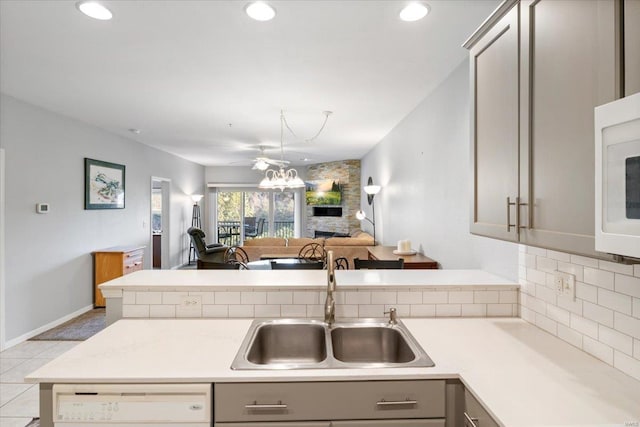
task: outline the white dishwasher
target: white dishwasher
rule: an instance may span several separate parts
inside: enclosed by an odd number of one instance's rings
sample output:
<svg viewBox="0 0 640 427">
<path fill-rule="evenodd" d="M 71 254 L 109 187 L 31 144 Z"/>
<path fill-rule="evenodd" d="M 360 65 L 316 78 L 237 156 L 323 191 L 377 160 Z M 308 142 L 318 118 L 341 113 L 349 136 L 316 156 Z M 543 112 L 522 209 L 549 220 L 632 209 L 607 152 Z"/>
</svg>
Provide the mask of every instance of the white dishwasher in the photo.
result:
<svg viewBox="0 0 640 427">
<path fill-rule="evenodd" d="M 97 425 L 103 427 L 133 427 L 143 425 L 147 427 L 166 427 L 170 426 L 201 427 L 212 425 L 212 384 L 55 384 L 52 389 L 53 405 L 53 421 L 55 427 L 73 427 Z"/>
</svg>

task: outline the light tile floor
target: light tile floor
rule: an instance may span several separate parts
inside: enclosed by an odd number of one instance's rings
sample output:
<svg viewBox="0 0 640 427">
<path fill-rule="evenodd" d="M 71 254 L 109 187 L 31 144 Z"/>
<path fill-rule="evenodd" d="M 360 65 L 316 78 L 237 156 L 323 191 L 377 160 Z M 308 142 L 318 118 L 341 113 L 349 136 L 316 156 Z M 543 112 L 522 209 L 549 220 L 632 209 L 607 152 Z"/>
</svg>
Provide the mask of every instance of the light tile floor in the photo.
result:
<svg viewBox="0 0 640 427">
<path fill-rule="evenodd" d="M 25 383 L 24 376 L 57 357 L 82 341 L 26 341 L 0 353 L 0 426 L 5 427 L 24 427 L 35 417 L 39 417 L 39 390 L 37 384 Z"/>
</svg>

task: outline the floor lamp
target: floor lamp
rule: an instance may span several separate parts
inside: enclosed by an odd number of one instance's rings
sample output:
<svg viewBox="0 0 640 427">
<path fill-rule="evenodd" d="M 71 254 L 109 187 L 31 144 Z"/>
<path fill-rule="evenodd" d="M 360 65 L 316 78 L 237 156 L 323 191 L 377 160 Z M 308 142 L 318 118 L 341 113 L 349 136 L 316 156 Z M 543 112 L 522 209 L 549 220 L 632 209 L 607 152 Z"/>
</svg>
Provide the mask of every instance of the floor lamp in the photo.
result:
<svg viewBox="0 0 640 427">
<path fill-rule="evenodd" d="M 192 227 L 195 227 L 201 229 L 201 221 L 199 201 L 204 197 L 200 194 L 195 194 L 191 196 L 194 203 L 192 213 Z M 193 261 L 197 260 L 196 252 L 196 248 L 193 246 L 193 242 L 191 240 L 190 244 L 189 253 L 188 265 L 191 265 L 192 259 L 192 253 L 193 255 Z"/>
<path fill-rule="evenodd" d="M 367 199 L 368 203 L 372 208 L 372 219 L 367 218 L 363 210 L 359 210 L 356 214 L 356 218 L 361 221 L 366 220 L 372 224 L 373 229 L 374 247 L 376 244 L 376 240 L 375 217 L 375 206 L 374 201 L 375 195 L 379 193 L 381 189 L 381 186 L 373 184 L 373 180 L 370 176 L 368 179 L 367 185 L 362 188 L 367 195 Z"/>
</svg>

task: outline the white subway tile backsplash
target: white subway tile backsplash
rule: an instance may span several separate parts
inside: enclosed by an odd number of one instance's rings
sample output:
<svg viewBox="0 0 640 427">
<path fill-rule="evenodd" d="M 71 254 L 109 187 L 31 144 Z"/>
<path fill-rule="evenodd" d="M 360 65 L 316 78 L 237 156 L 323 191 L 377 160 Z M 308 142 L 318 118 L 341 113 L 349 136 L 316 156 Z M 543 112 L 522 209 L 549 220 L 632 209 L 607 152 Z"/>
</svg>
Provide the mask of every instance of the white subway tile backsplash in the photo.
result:
<svg viewBox="0 0 640 427">
<path fill-rule="evenodd" d="M 563 296 L 558 296 L 557 301 L 557 306 L 576 314 L 581 315 L 583 314 L 583 301 L 579 299 L 574 300 L 571 296 L 561 295 Z"/>
<path fill-rule="evenodd" d="M 162 292 L 162 304 L 169 305 L 178 305 L 181 303 L 182 297 L 187 296 L 190 294 L 186 291 L 181 291 L 183 292 Z"/>
<path fill-rule="evenodd" d="M 590 258 L 572 254 L 571 257 L 571 263 L 585 266 L 587 267 L 598 268 L 598 260 L 593 258 Z"/>
<path fill-rule="evenodd" d="M 504 303 L 518 303 L 518 291 L 513 290 L 515 291 L 499 291 L 499 301 L 501 304 Z M 451 300 L 450 298 L 450 302 L 452 302 Z"/>
<path fill-rule="evenodd" d="M 615 274 L 615 291 L 621 293 L 635 297 L 640 299 L 640 278 L 633 277 L 621 274 Z"/>
<path fill-rule="evenodd" d="M 632 299 L 630 296 L 617 293 L 603 289 L 598 289 L 598 304 L 624 314 L 631 315 L 632 305 Z"/>
<path fill-rule="evenodd" d="M 633 338 L 625 334 L 619 332 L 615 330 L 599 324 L 599 341 L 613 348 L 631 356 L 633 355 Z"/>
<path fill-rule="evenodd" d="M 390 305 L 388 304 L 384 306 L 384 311 L 388 313 L 391 308 L 396 308 L 397 312 L 397 315 L 401 317 L 402 318 L 411 316 L 410 305 L 406 305 L 392 304 Z"/>
<path fill-rule="evenodd" d="M 558 337 L 572 345 L 581 349 L 582 349 L 583 335 L 575 330 L 562 324 L 558 324 Z"/>
<path fill-rule="evenodd" d="M 474 291 L 474 303 L 499 303 L 500 294 L 499 291 Z"/>
<path fill-rule="evenodd" d="M 122 309 L 123 311 L 123 318 L 148 318 L 150 313 L 149 305 L 123 305 Z"/>
<path fill-rule="evenodd" d="M 281 309 L 280 305 L 276 304 L 268 304 L 264 305 L 254 305 L 254 311 L 255 317 L 259 318 L 266 317 L 281 317 Z"/>
<path fill-rule="evenodd" d="M 383 318 L 385 315 L 385 309 L 384 305 L 378 304 L 379 305 L 373 304 L 368 304 L 364 305 L 358 305 L 358 317 L 363 318 Z"/>
<path fill-rule="evenodd" d="M 555 306 L 551 304 L 547 306 L 547 317 L 560 323 L 569 327 L 570 323 L 570 312 L 564 309 Z"/>
<path fill-rule="evenodd" d="M 583 314 L 585 318 L 595 321 L 601 324 L 612 328 L 614 325 L 614 314 L 613 310 L 594 304 L 588 302 L 584 302 L 583 307 Z"/>
<path fill-rule="evenodd" d="M 200 296 L 202 304 L 215 304 L 215 293 L 213 292 L 188 292 L 189 296 Z"/>
<path fill-rule="evenodd" d="M 293 291 L 293 304 L 303 304 L 308 305 L 319 304 L 319 293 L 312 291 L 305 291 L 307 292 L 299 291 Z"/>
<path fill-rule="evenodd" d="M 589 353 L 595 357 L 613 366 L 613 348 L 594 339 L 584 336 L 583 339 L 583 350 Z"/>
<path fill-rule="evenodd" d="M 323 318 L 324 314 L 324 306 L 320 305 L 307 305 L 307 317 L 310 318 Z"/>
<path fill-rule="evenodd" d="M 554 251 L 552 250 L 547 250 L 547 257 L 558 261 L 565 262 L 570 262 L 570 255 L 566 253 Z"/>
<path fill-rule="evenodd" d="M 422 304 L 422 292 L 418 291 L 397 291 L 397 304 Z"/>
<path fill-rule="evenodd" d="M 528 267 L 527 272 L 526 279 L 531 282 L 542 285 L 546 285 L 546 273 L 542 271 L 539 271 Z"/>
<path fill-rule="evenodd" d="M 307 314 L 307 305 L 291 305 L 281 305 L 281 316 L 285 318 L 305 318 Z"/>
<path fill-rule="evenodd" d="M 614 273 L 608 271 L 600 270 L 596 268 L 590 268 L 584 267 L 584 283 L 595 285 L 599 287 L 611 290 L 615 289 L 614 288 Z"/>
<path fill-rule="evenodd" d="M 461 304 L 436 304 L 436 317 L 461 317 Z"/>
<path fill-rule="evenodd" d="M 346 297 L 346 304 L 352 305 L 367 304 L 371 304 L 371 292 L 367 291 L 360 291 L 362 292 L 354 291 L 345 291 Z"/>
<path fill-rule="evenodd" d="M 553 272 L 557 270 L 557 266 L 558 264 L 557 260 L 552 259 L 538 256 L 536 262 L 536 269 L 540 271 L 551 272 Z"/>
<path fill-rule="evenodd" d="M 640 264 L 635 264 L 634 267 L 634 276 L 639 277 L 640 277 Z"/>
<path fill-rule="evenodd" d="M 474 296 L 473 291 L 453 291 L 449 293 L 448 303 L 459 303 L 470 304 L 474 302 Z"/>
<path fill-rule="evenodd" d="M 203 305 L 202 308 L 203 317 L 218 318 L 225 318 L 229 317 L 229 307 L 226 305 Z"/>
<path fill-rule="evenodd" d="M 435 304 L 411 304 L 411 317 L 435 317 Z"/>
<path fill-rule="evenodd" d="M 597 302 L 597 293 L 598 287 L 581 282 L 576 282 L 576 297 L 589 302 L 596 304 Z"/>
<path fill-rule="evenodd" d="M 136 304 L 136 292 L 132 291 L 123 291 L 123 295 L 122 304 L 131 305 Z"/>
<path fill-rule="evenodd" d="M 536 267 L 536 255 L 532 254 L 520 254 L 522 255 L 518 258 L 522 260 L 522 265 L 527 268 L 531 268 L 535 269 Z"/>
<path fill-rule="evenodd" d="M 598 339 L 598 323 L 593 321 L 571 313 L 571 319 L 570 324 L 571 328 L 581 333 L 594 339 Z"/>
<path fill-rule="evenodd" d="M 505 317 L 509 317 L 513 316 L 513 309 L 512 304 L 487 304 L 487 315 L 490 316 Z"/>
<path fill-rule="evenodd" d="M 527 295 L 521 295 L 521 304 L 529 309 L 541 314 L 546 314 L 546 304 L 543 300 Z"/>
<path fill-rule="evenodd" d="M 267 292 L 255 292 L 245 291 L 241 292 L 240 299 L 240 304 L 263 304 L 261 305 L 267 304 Z"/>
<path fill-rule="evenodd" d="M 556 291 L 545 286 L 541 285 L 536 285 L 536 298 L 540 299 L 544 301 L 556 305 L 558 297 L 557 296 Z"/>
<path fill-rule="evenodd" d="M 614 367 L 636 379 L 640 381 L 640 361 L 636 359 L 630 357 L 618 351 L 615 351 L 614 356 Z"/>
<path fill-rule="evenodd" d="M 228 307 L 228 316 L 231 318 L 251 318 L 256 317 L 254 314 L 254 306 L 250 305 L 230 304 Z"/>
<path fill-rule="evenodd" d="M 483 317 L 487 316 L 487 304 L 466 304 L 462 303 L 461 306 L 461 315 L 464 317 Z"/>
<path fill-rule="evenodd" d="M 338 317 L 349 318 L 356 318 L 359 316 L 358 313 L 358 305 L 351 305 L 343 304 L 345 305 L 340 304 L 342 305 L 336 305 L 336 316 Z"/>
<path fill-rule="evenodd" d="M 635 358 L 640 360 L 640 339 L 638 339 L 634 338 L 634 342 L 633 355 Z"/>
<path fill-rule="evenodd" d="M 562 262 L 558 262 L 558 271 L 559 271 L 575 275 L 576 277 L 576 281 L 584 281 L 584 266 L 580 265 Z"/>
<path fill-rule="evenodd" d="M 637 339 L 640 339 L 640 319 L 635 318 L 616 312 L 614 315 L 614 329 L 618 331 L 631 336 Z"/>
<path fill-rule="evenodd" d="M 633 265 L 623 264 L 619 263 L 615 263 L 603 260 L 599 260 L 599 268 L 602 270 L 611 271 L 611 272 L 624 274 L 632 276 L 633 274 Z"/>
<path fill-rule="evenodd" d="M 176 318 L 176 305 L 161 305 L 155 304 L 150 306 L 149 317 L 154 318 Z"/>
<path fill-rule="evenodd" d="M 397 301 L 397 293 L 389 291 L 373 291 L 371 294 L 371 304 L 395 304 Z"/>
<path fill-rule="evenodd" d="M 448 303 L 448 292 L 444 291 L 427 291 L 423 292 L 422 301 L 424 304 L 444 304 Z"/>
<path fill-rule="evenodd" d="M 187 306 L 176 305 L 176 318 L 197 318 L 202 317 L 202 305 L 195 306 L 191 306 L 185 307 Z"/>
<path fill-rule="evenodd" d="M 530 323 L 535 324 L 535 320 L 536 312 L 530 309 L 523 306 L 520 307 L 521 315 L 522 319 L 523 319 Z M 464 310 L 464 305 L 463 307 L 463 312 Z"/>
<path fill-rule="evenodd" d="M 233 291 L 220 291 L 215 293 L 215 297 L 214 295 L 216 305 L 217 304 L 221 304 L 236 305 L 241 304 L 241 293 Z"/>
<path fill-rule="evenodd" d="M 535 324 L 542 329 L 554 335 L 557 335 L 557 322 L 545 316 L 540 314 L 536 314 L 535 319 Z"/>
<path fill-rule="evenodd" d="M 526 252 L 530 254 L 533 254 L 539 256 L 546 257 L 547 255 L 547 250 L 542 248 L 539 248 L 531 246 L 527 246 L 527 248 Z"/>
<path fill-rule="evenodd" d="M 293 304 L 293 292 L 285 291 L 278 291 L 274 292 L 267 292 L 267 305 Z"/>
<path fill-rule="evenodd" d="M 633 317 L 640 318 L 640 298 L 633 298 L 632 307 L 632 315 Z"/>
</svg>

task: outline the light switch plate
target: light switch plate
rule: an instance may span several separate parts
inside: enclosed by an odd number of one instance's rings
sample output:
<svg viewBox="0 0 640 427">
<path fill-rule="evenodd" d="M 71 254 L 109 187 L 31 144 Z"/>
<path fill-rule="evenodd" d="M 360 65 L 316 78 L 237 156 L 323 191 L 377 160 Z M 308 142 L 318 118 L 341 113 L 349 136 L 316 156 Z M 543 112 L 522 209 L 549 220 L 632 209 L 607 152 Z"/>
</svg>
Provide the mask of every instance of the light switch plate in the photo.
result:
<svg viewBox="0 0 640 427">
<path fill-rule="evenodd" d="M 187 309 L 191 309 L 200 308 L 202 304 L 202 298 L 199 294 L 194 296 L 181 296 L 180 306 L 183 308 Z"/>
<path fill-rule="evenodd" d="M 556 291 L 557 295 L 568 296 L 574 301 L 576 297 L 575 282 L 575 275 L 568 273 L 558 271 L 554 271 L 554 284 Z"/>
</svg>

